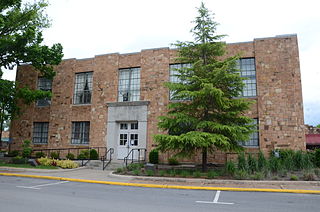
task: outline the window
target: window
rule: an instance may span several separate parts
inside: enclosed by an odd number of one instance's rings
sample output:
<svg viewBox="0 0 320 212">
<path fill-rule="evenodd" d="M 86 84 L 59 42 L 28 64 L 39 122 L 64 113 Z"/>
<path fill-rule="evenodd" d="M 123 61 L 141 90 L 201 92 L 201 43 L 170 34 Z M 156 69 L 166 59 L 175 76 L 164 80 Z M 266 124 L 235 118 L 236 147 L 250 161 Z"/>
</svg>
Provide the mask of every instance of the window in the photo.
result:
<svg viewBox="0 0 320 212">
<path fill-rule="evenodd" d="M 34 144 L 47 144 L 48 142 L 48 129 L 49 123 L 47 122 L 34 122 L 33 127 L 33 139 L 32 139 Z"/>
<path fill-rule="evenodd" d="M 258 123 L 258 119 L 253 119 L 252 125 L 253 124 L 257 125 L 255 130 L 257 130 L 250 135 L 250 139 L 246 142 L 242 142 L 241 145 L 245 147 L 259 147 L 259 138 Z"/>
<path fill-rule="evenodd" d="M 179 83 L 183 81 L 179 78 L 179 76 L 180 74 L 178 70 L 184 68 L 190 68 L 191 66 L 191 64 L 170 64 L 169 68 L 170 72 L 170 82 L 175 83 Z M 176 97 L 175 96 L 175 91 L 171 90 L 170 91 L 170 100 L 188 100 L 186 99 L 179 99 Z"/>
<path fill-rule="evenodd" d="M 52 80 L 48 79 L 44 77 L 39 77 L 38 80 L 38 84 L 37 86 L 38 90 L 47 91 L 51 91 L 52 89 Z M 36 105 L 39 106 L 47 106 L 51 104 L 51 98 L 49 97 L 47 98 L 37 100 Z"/>
<path fill-rule="evenodd" d="M 242 93 L 243 98 L 244 97 L 253 97 L 257 95 L 256 84 L 256 75 L 255 62 L 255 58 L 242 58 L 237 61 L 237 68 L 240 69 L 240 76 L 245 78 L 247 78 L 242 81 L 245 83 L 245 86 Z"/>
<path fill-rule="evenodd" d="M 74 100 L 74 104 L 89 104 L 91 103 L 92 89 L 92 78 L 93 72 L 86 72 L 84 73 L 78 73 L 77 72 L 75 81 Z"/>
<path fill-rule="evenodd" d="M 132 101 L 139 101 L 140 99 L 140 68 L 128 68 L 126 69 L 120 69 L 119 72 L 119 81 L 118 96 L 118 100 L 119 102 Z"/>
<path fill-rule="evenodd" d="M 90 122 L 72 122 L 72 136 L 71 143 L 74 144 L 89 144 L 89 136 L 90 126 Z"/>
</svg>

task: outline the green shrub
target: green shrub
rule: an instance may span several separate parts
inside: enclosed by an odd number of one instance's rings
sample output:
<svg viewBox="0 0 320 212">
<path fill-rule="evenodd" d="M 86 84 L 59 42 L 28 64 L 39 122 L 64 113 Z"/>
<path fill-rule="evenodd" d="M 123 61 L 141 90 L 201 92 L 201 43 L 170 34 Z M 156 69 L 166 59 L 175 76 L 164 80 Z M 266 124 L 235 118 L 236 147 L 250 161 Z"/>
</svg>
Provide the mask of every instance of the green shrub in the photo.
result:
<svg viewBox="0 0 320 212">
<path fill-rule="evenodd" d="M 149 162 L 153 164 L 158 164 L 159 162 L 159 154 L 158 150 L 154 149 L 150 151 L 149 156 Z"/>
<path fill-rule="evenodd" d="M 27 164 L 28 160 L 25 158 L 21 156 L 15 156 L 17 157 L 13 157 L 11 160 L 11 163 L 16 164 Z"/>
<path fill-rule="evenodd" d="M 269 158 L 268 165 L 268 166 L 271 172 L 273 173 L 277 173 L 281 170 L 281 166 L 280 159 L 274 156 L 272 156 Z"/>
<path fill-rule="evenodd" d="M 299 178 L 295 175 L 291 175 L 290 178 L 291 181 L 297 181 L 298 179 Z"/>
<path fill-rule="evenodd" d="M 177 175 L 176 170 L 168 170 L 168 174 L 172 177 L 175 177 Z"/>
<path fill-rule="evenodd" d="M 68 153 L 66 156 L 66 158 L 70 160 L 74 160 L 75 159 L 75 155 L 71 153 Z"/>
<path fill-rule="evenodd" d="M 159 176 L 165 176 L 165 171 L 164 170 L 160 170 L 158 173 Z"/>
<path fill-rule="evenodd" d="M 87 159 L 86 155 L 82 153 L 80 153 L 77 158 L 79 160 L 83 160 Z"/>
<path fill-rule="evenodd" d="M 251 174 L 256 172 L 258 170 L 257 161 L 250 153 L 248 156 L 247 162 L 248 168 L 248 170 Z"/>
<path fill-rule="evenodd" d="M 201 172 L 197 170 L 198 171 L 193 172 L 193 177 L 198 178 L 202 177 L 201 176 Z"/>
<path fill-rule="evenodd" d="M 89 155 L 90 154 L 89 150 L 81 150 L 79 155 L 78 155 L 77 159 L 81 160 L 85 160 L 90 158 Z"/>
<path fill-rule="evenodd" d="M 131 163 L 133 164 L 129 164 L 127 167 L 127 170 L 131 171 L 136 170 L 140 170 L 144 165 L 140 163 Z"/>
<path fill-rule="evenodd" d="M 217 177 L 218 176 L 217 172 L 216 172 L 212 170 L 211 170 L 207 173 L 207 177 L 210 179 L 213 179 Z"/>
<path fill-rule="evenodd" d="M 52 162 L 52 159 L 45 157 L 41 158 L 39 158 L 38 161 L 40 164 L 41 165 L 47 166 L 51 166 Z"/>
<path fill-rule="evenodd" d="M 319 167 L 320 169 L 320 148 L 319 148 L 315 150 L 314 157 L 314 162 L 315 166 Z"/>
<path fill-rule="evenodd" d="M 141 170 L 139 169 L 135 169 L 134 171 L 133 169 L 133 174 L 136 175 L 140 175 L 141 174 Z"/>
<path fill-rule="evenodd" d="M 122 168 L 117 168 L 116 171 L 116 173 L 120 173 L 124 172 L 124 169 Z"/>
<path fill-rule="evenodd" d="M 306 152 L 304 152 L 302 156 L 303 159 L 302 160 L 303 169 L 306 170 L 311 170 L 313 167 L 314 169 L 313 162 L 312 154 L 310 154 Z"/>
<path fill-rule="evenodd" d="M 302 151 L 299 151 L 295 152 L 295 153 L 293 157 L 294 165 L 296 169 L 301 170 L 303 169 L 303 155 Z"/>
<path fill-rule="evenodd" d="M 30 158 L 32 152 L 32 148 L 30 147 L 31 141 L 29 140 L 25 140 L 23 143 L 22 147 L 23 147 L 22 153 L 22 157 L 25 158 Z"/>
<path fill-rule="evenodd" d="M 9 152 L 8 155 L 10 157 L 15 157 L 19 155 L 19 151 L 17 150 L 13 150 Z"/>
<path fill-rule="evenodd" d="M 178 160 L 174 157 L 170 157 L 168 160 L 168 164 L 171 165 L 179 165 L 179 164 Z"/>
<path fill-rule="evenodd" d="M 147 177 L 148 176 L 154 176 L 154 171 L 152 170 L 146 170 Z"/>
<path fill-rule="evenodd" d="M 247 165 L 245 155 L 242 151 L 238 156 L 238 168 L 239 170 L 246 171 L 247 169 Z"/>
<path fill-rule="evenodd" d="M 235 178 L 239 180 L 244 180 L 249 178 L 249 175 L 247 171 L 243 170 L 239 170 L 237 173 L 236 171 Z"/>
<path fill-rule="evenodd" d="M 224 170 L 226 175 L 233 176 L 234 176 L 235 172 L 236 172 L 236 168 L 235 163 L 231 161 L 227 161 L 226 165 L 225 163 L 225 168 Z"/>
<path fill-rule="evenodd" d="M 264 173 L 262 172 L 256 172 L 255 174 L 251 175 L 251 177 L 250 178 L 254 180 L 260 180 L 264 179 Z"/>
<path fill-rule="evenodd" d="M 45 157 L 45 153 L 43 152 L 36 152 L 35 154 L 36 158 L 40 158 Z"/>
<path fill-rule="evenodd" d="M 294 161 L 294 157 L 295 153 L 293 150 L 282 150 L 278 151 L 280 152 L 280 161 L 282 165 L 283 168 L 289 171 L 295 170 L 296 169 Z"/>
<path fill-rule="evenodd" d="M 185 178 L 186 177 L 190 176 L 190 172 L 186 170 L 182 170 L 180 174 L 179 173 L 180 176 Z"/>
<path fill-rule="evenodd" d="M 54 159 L 59 159 L 59 153 L 57 152 L 51 152 L 50 155 L 51 158 Z"/>
<path fill-rule="evenodd" d="M 98 152 L 94 149 L 91 149 L 89 153 L 90 153 L 90 159 L 93 160 L 98 160 L 99 158 Z"/>
<path fill-rule="evenodd" d="M 320 177 L 320 169 L 319 168 L 315 168 L 317 169 L 314 169 L 314 173 L 319 177 Z"/>
<path fill-rule="evenodd" d="M 259 151 L 258 158 L 258 163 L 257 161 L 258 165 L 258 170 L 261 171 L 268 169 L 267 168 L 267 161 L 262 151 Z"/>
</svg>

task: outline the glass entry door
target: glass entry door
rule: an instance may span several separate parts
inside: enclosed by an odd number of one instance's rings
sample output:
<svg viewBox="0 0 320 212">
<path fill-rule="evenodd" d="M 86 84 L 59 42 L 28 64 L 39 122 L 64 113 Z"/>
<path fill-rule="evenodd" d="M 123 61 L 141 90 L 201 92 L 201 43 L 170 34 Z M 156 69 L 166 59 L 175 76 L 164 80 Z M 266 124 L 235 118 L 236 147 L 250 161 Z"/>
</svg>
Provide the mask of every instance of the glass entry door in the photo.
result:
<svg viewBox="0 0 320 212">
<path fill-rule="evenodd" d="M 119 123 L 119 127 L 118 146 L 118 151 L 117 158 L 119 159 L 123 159 L 128 155 L 131 150 L 138 147 L 139 143 L 138 123 L 139 122 L 121 122 L 123 123 Z M 137 155 L 135 153 L 133 156 L 134 159 L 137 159 Z"/>
</svg>

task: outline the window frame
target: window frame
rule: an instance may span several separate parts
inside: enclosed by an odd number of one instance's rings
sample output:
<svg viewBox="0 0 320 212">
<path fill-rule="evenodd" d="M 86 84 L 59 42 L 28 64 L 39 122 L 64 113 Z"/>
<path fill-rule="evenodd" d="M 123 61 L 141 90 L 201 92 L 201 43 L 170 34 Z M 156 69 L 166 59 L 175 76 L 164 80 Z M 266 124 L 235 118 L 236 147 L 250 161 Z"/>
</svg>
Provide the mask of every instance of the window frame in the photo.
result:
<svg viewBox="0 0 320 212">
<path fill-rule="evenodd" d="M 255 132 L 253 132 L 250 136 L 249 140 L 245 142 L 240 142 L 240 145 L 244 147 L 245 148 L 258 148 L 260 147 L 259 132 L 259 122 L 258 118 L 253 118 L 252 124 L 255 124 L 256 125 Z"/>
<path fill-rule="evenodd" d="M 90 141 L 90 122 L 88 121 L 74 121 L 73 123 L 72 121 L 71 136 L 71 144 L 74 145 L 89 145 Z"/>
<path fill-rule="evenodd" d="M 141 68 L 139 67 L 132 67 L 128 68 L 122 68 L 118 70 L 118 102 L 127 102 L 140 101 L 140 91 L 141 85 L 140 87 L 141 77 Z"/>
<path fill-rule="evenodd" d="M 52 80 L 44 77 L 38 77 L 37 85 L 37 89 L 43 91 L 48 91 L 52 92 Z M 51 104 L 51 98 L 49 97 L 47 97 L 43 99 L 38 99 L 36 102 L 36 106 L 39 107 L 43 107 L 50 106 Z"/>
<path fill-rule="evenodd" d="M 256 66 L 255 57 L 249 57 L 247 58 L 241 58 L 237 60 L 237 64 L 236 66 L 239 71 L 241 77 L 245 78 L 243 81 L 245 85 L 242 92 L 241 91 L 240 97 L 255 97 L 258 95 L 257 90 L 256 68 Z"/>
<path fill-rule="evenodd" d="M 88 71 L 90 72 L 80 72 L 75 74 L 74 88 L 73 103 L 75 105 L 87 105 L 91 104 L 92 100 L 93 75 L 93 71 Z M 87 90 L 86 88 L 87 86 Z"/>
<path fill-rule="evenodd" d="M 49 126 L 49 122 L 33 122 L 33 126 L 32 143 L 35 144 L 48 144 Z M 39 143 L 38 141 L 35 142 L 36 139 L 40 139 Z M 40 133 L 40 136 L 36 136 L 34 135 L 39 135 Z"/>
</svg>

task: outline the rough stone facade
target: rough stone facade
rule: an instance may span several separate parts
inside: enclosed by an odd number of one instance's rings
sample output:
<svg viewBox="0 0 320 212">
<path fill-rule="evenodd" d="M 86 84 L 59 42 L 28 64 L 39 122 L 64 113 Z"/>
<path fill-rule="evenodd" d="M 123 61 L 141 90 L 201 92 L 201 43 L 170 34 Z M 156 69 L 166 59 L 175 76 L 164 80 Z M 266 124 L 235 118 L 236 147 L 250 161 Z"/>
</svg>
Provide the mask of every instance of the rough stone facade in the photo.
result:
<svg viewBox="0 0 320 212">
<path fill-rule="evenodd" d="M 146 147 L 149 152 L 154 146 L 153 135 L 161 132 L 157 129 L 158 116 L 166 114 L 166 107 L 169 102 L 169 91 L 163 84 L 169 80 L 169 64 L 175 63 L 176 51 L 168 48 L 143 50 L 139 53 L 125 54 L 109 54 L 96 56 L 88 59 L 66 59 L 56 69 L 57 74 L 53 81 L 52 88 L 53 95 L 51 105 L 46 107 L 38 107 L 34 104 L 27 106 L 23 106 L 21 117 L 17 120 L 13 120 L 11 129 L 12 149 L 19 148 L 23 140 L 28 139 L 32 140 L 33 122 L 49 122 L 48 144 L 34 145 L 35 148 L 58 148 L 75 147 L 71 142 L 72 121 L 90 121 L 90 139 L 89 146 L 107 146 L 107 137 L 108 107 L 107 103 L 118 102 L 118 74 L 120 68 L 140 67 L 140 101 L 148 101 Z M 255 58 L 257 89 L 257 96 L 252 98 L 256 102 L 248 113 L 250 117 L 258 119 L 259 135 L 259 148 L 248 148 L 248 151 L 256 152 L 260 149 L 265 152 L 280 148 L 300 149 L 305 150 L 306 146 L 305 139 L 302 96 L 297 35 L 287 35 L 268 38 L 260 38 L 250 42 L 227 44 L 227 55 L 240 54 L 242 58 Z M 73 100 L 75 73 L 93 71 L 93 80 L 91 104 L 87 105 L 74 105 Z M 30 66 L 25 65 L 19 67 L 17 71 L 17 81 L 21 85 L 36 89 L 37 85 L 38 73 L 32 70 Z M 226 159 L 226 155 L 221 153 L 213 155 L 209 160 L 222 162 Z M 196 156 L 193 160 L 200 160 Z"/>
</svg>

